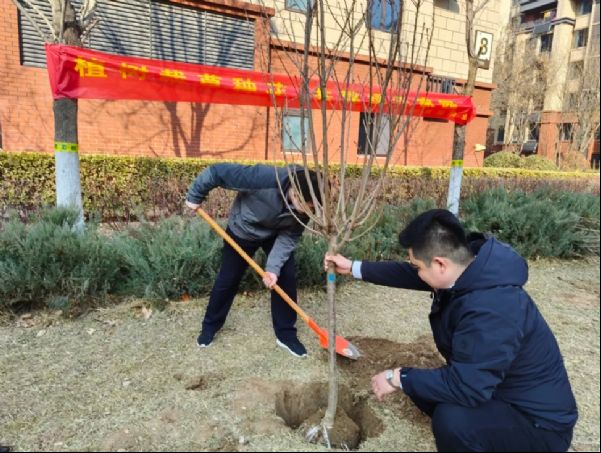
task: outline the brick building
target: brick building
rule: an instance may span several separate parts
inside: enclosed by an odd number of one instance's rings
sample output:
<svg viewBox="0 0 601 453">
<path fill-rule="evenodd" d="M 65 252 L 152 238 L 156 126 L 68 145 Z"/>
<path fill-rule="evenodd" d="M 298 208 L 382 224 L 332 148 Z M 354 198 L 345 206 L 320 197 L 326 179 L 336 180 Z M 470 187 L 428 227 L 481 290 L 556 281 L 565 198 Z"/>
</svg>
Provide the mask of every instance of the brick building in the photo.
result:
<svg viewBox="0 0 601 453">
<path fill-rule="evenodd" d="M 99 22 L 85 45 L 97 50 L 128 55 L 250 69 L 263 71 L 268 52 L 272 61 L 286 62 L 285 54 L 299 45 L 281 38 L 281 30 L 302 26 L 304 0 L 285 0 L 269 7 L 233 0 L 159 2 L 155 0 L 98 0 Z M 80 153 L 101 154 L 240 159 L 271 159 L 280 157 L 286 146 L 286 140 L 272 134 L 275 121 L 295 122 L 294 111 L 278 119 L 271 108 L 162 102 L 80 100 L 78 121 Z M 6 151 L 36 150 L 52 151 L 54 129 L 51 98 L 42 44 L 27 20 L 19 14 L 11 0 L 0 0 L 0 112 L 0 147 Z M 465 53 L 464 16 L 455 0 L 434 0 L 428 14 L 435 14 L 434 36 L 428 64 L 423 70 L 438 89 L 443 92 L 461 84 L 467 75 L 467 57 Z M 397 146 L 394 162 L 405 165 L 450 165 L 453 123 L 437 120 L 420 119 L 408 147 Z M 478 116 L 468 125 L 465 166 L 482 166 L 483 153 L 474 152 L 474 144 L 485 144 L 491 92 L 492 67 L 487 70 L 480 69 L 474 97 Z M 492 0 L 482 12 L 476 29 L 496 34 L 501 26 L 497 18 L 508 10 L 508 1 Z M 357 154 L 348 160 L 360 162 L 359 140 L 361 125 L 358 113 L 353 113 L 350 142 L 357 144 Z M 381 37 L 386 40 L 386 23 L 390 18 L 387 11 L 382 17 Z M 49 13 L 49 6 L 42 0 L 31 0 Z M 374 8 L 380 0 L 371 0 L 361 7 Z M 278 45 L 273 43 L 279 28 Z"/>
<path fill-rule="evenodd" d="M 510 12 L 512 27 L 507 39 L 507 49 L 505 57 L 513 74 L 505 72 L 502 77 L 508 78 L 520 73 L 528 74 L 534 79 L 532 66 L 543 68 L 541 74 L 543 78 L 527 103 L 511 101 L 507 92 L 500 89 L 495 93 L 497 109 L 491 123 L 490 148 L 495 151 L 506 149 L 521 149 L 523 154 L 538 154 L 558 163 L 562 153 L 571 148 L 584 154 L 593 168 L 599 168 L 599 131 L 598 126 L 595 134 L 593 117 L 599 117 L 599 91 L 600 9 L 599 0 L 517 0 Z M 587 143 L 592 135 L 594 140 Z"/>
</svg>

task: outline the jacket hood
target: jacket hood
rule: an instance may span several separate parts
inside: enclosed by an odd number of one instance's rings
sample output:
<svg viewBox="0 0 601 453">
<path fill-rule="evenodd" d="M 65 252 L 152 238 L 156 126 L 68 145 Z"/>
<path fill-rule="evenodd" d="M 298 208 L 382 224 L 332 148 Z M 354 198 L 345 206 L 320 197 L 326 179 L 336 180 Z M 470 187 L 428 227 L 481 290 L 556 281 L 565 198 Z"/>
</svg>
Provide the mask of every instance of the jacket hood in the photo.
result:
<svg viewBox="0 0 601 453">
<path fill-rule="evenodd" d="M 481 234 L 473 234 L 467 237 L 475 254 L 475 260 L 470 264 L 459 278 L 453 288 L 454 291 L 481 289 L 502 286 L 522 286 L 528 281 L 528 266 L 525 260 L 509 245 L 499 241 L 493 237 L 487 237 Z"/>
</svg>

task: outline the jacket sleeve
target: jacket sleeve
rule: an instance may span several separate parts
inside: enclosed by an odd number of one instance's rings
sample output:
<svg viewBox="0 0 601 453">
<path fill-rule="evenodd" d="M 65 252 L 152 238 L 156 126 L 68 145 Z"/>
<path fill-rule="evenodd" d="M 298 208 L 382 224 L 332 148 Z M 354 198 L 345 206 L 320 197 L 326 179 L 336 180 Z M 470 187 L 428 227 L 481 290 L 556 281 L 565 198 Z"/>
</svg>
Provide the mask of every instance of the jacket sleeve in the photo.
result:
<svg viewBox="0 0 601 453">
<path fill-rule="evenodd" d="M 518 353 L 523 336 L 522 330 L 511 320 L 493 311 L 480 311 L 466 314 L 460 321 L 452 338 L 452 350 L 448 365 L 437 369 L 403 369 L 402 388 L 409 396 L 437 403 L 452 403 L 469 407 L 473 407 L 490 400 L 498 384 L 502 382 L 507 371 Z"/>
<path fill-rule="evenodd" d="M 265 269 L 267 272 L 271 272 L 275 274 L 279 277 L 281 269 L 286 262 L 290 257 L 298 244 L 304 230 L 304 225 L 298 224 L 292 228 L 279 233 L 267 258 Z"/>
<path fill-rule="evenodd" d="M 406 262 L 383 261 L 375 262 L 363 261 L 361 265 L 361 274 L 364 281 L 380 285 L 393 287 L 413 290 L 432 291 L 432 288 L 419 278 L 418 274 L 416 269 Z"/>
<path fill-rule="evenodd" d="M 276 170 L 272 167 L 265 165 L 245 165 L 224 163 L 210 166 L 200 173 L 190 187 L 187 196 L 187 200 L 194 203 L 199 203 L 203 202 L 211 190 L 217 187 L 240 191 L 265 189 L 278 187 L 278 183 L 276 175 Z"/>
</svg>

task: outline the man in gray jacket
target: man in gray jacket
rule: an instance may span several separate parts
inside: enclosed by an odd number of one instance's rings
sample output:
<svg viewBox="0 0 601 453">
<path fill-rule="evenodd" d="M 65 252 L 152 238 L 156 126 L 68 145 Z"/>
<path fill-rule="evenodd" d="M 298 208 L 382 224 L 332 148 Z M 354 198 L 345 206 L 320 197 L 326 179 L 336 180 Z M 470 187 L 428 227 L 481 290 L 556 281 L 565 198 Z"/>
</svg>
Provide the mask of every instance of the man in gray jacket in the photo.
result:
<svg viewBox="0 0 601 453">
<path fill-rule="evenodd" d="M 292 299 L 296 301 L 296 268 L 294 258 L 294 251 L 309 219 L 298 199 L 302 199 L 312 208 L 314 198 L 321 203 L 317 174 L 310 170 L 308 182 L 302 167 L 292 173 L 295 183 L 291 182 L 287 169 L 261 165 L 250 166 L 224 163 L 208 167 L 198 175 L 188 191 L 186 205 L 195 211 L 213 188 L 220 187 L 238 191 L 230 212 L 227 231 L 244 251 L 251 257 L 261 247 L 267 254 L 266 275 L 262 282 L 270 289 L 277 283 Z M 215 335 L 225 322 L 245 270 L 249 264 L 224 240 L 222 264 L 211 293 L 200 334 L 197 339 L 198 346 L 204 348 L 211 344 Z M 296 357 L 303 357 L 307 355 L 305 347 L 298 339 L 295 325 L 297 314 L 276 292 L 271 292 L 271 312 L 277 345 L 287 350 Z"/>
</svg>

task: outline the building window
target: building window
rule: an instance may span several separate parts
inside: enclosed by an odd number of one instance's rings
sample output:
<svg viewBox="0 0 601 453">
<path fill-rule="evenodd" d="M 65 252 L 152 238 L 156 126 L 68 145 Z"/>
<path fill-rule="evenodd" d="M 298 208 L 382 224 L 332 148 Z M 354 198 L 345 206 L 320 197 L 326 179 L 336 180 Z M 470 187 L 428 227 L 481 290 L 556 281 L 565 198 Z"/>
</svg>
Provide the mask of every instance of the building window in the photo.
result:
<svg viewBox="0 0 601 453">
<path fill-rule="evenodd" d="M 581 0 L 577 10 L 578 15 L 583 15 L 590 14 L 592 11 L 592 0 Z"/>
<path fill-rule="evenodd" d="M 308 4 L 309 6 L 308 0 L 285 0 L 285 8 L 288 10 L 299 12 L 306 13 L 308 9 Z"/>
<path fill-rule="evenodd" d="M 134 0 L 120 1 L 115 0 L 99 2 L 96 14 L 99 21 L 83 44 L 90 49 L 127 56 L 134 56 L 192 63 L 249 69 L 254 69 L 255 33 L 255 21 L 242 17 L 236 17 L 192 7 L 153 0 Z M 21 63 L 26 66 L 46 67 L 46 62 L 44 45 L 33 26 L 27 18 L 20 14 L 18 19 L 21 56 Z M 43 0 L 28 0 L 48 17 L 52 17 L 50 2 Z M 38 14 L 31 15 L 42 30 L 46 26 Z M 72 0 L 73 4 L 77 10 L 81 4 L 81 0 Z"/>
<path fill-rule="evenodd" d="M 401 4 L 401 0 L 368 0 L 370 21 L 371 28 L 389 32 L 396 31 L 399 23 Z"/>
<path fill-rule="evenodd" d="M 361 112 L 360 117 L 358 148 L 358 154 L 363 155 L 370 154 L 375 149 L 376 156 L 386 156 L 389 150 L 390 140 L 390 117 L 385 115 L 380 116 L 376 114 L 368 112 Z"/>
<path fill-rule="evenodd" d="M 460 13 L 460 6 L 457 0 L 434 0 L 434 5 L 435 7 L 444 9 L 452 13 Z"/>
<path fill-rule="evenodd" d="M 504 143 L 505 135 L 505 128 L 504 126 L 500 126 L 497 130 L 496 136 L 495 143 Z"/>
<path fill-rule="evenodd" d="M 454 94 L 455 90 L 456 80 L 454 79 L 436 76 L 428 75 L 426 83 L 426 90 L 430 92 L 444 93 L 449 94 Z"/>
<path fill-rule="evenodd" d="M 588 29 L 582 29 L 574 32 L 574 48 L 579 48 L 584 47 L 587 45 L 588 37 Z"/>
<path fill-rule="evenodd" d="M 573 124 L 571 123 L 561 123 L 560 126 L 560 141 L 570 141 L 572 138 L 573 128 Z"/>
<path fill-rule="evenodd" d="M 282 150 L 290 152 L 301 152 L 306 151 L 309 146 L 309 118 L 306 116 L 303 117 L 300 112 L 290 112 L 285 114 L 282 119 Z"/>
<path fill-rule="evenodd" d="M 538 123 L 530 123 L 528 127 L 528 141 L 538 141 L 540 128 Z"/>
<path fill-rule="evenodd" d="M 553 33 L 547 33 L 549 34 L 541 35 L 540 38 L 540 52 L 543 53 L 547 52 L 551 52 L 552 48 L 553 37 Z"/>
</svg>

